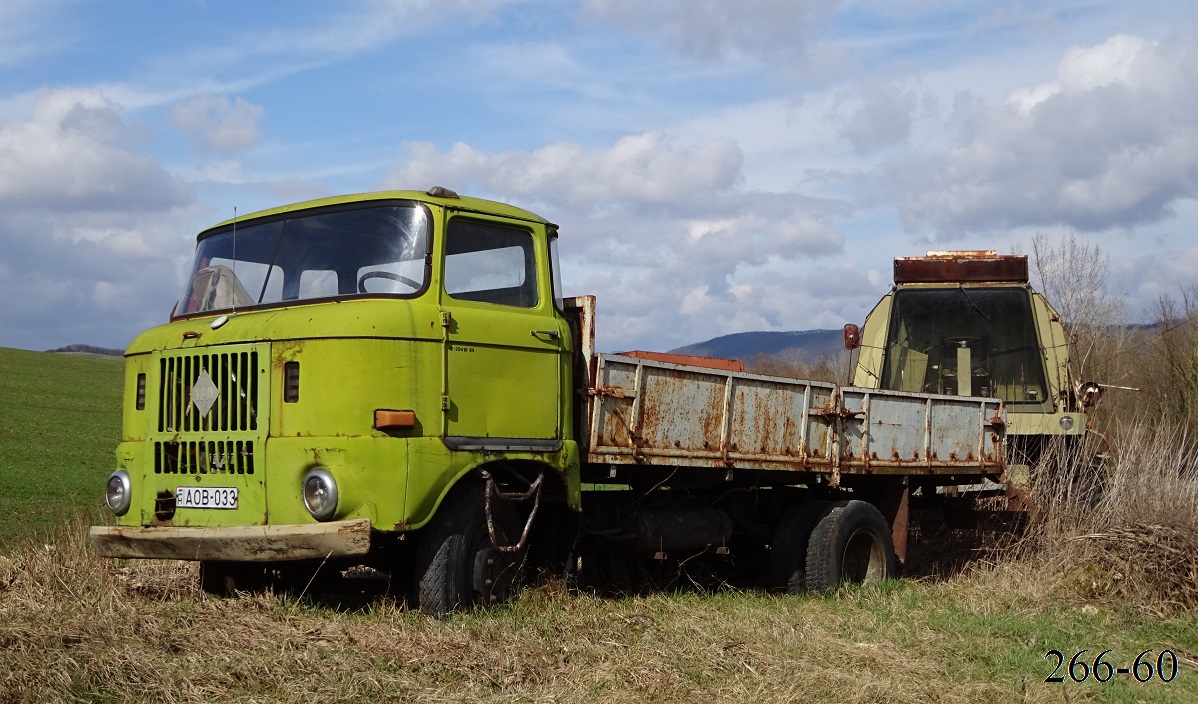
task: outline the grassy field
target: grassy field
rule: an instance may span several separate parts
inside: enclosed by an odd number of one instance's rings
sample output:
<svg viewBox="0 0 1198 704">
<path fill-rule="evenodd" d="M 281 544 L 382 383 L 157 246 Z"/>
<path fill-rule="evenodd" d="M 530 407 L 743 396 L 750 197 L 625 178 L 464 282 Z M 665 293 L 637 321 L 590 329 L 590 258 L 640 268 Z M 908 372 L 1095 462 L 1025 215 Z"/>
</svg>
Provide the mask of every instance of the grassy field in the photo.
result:
<svg viewBox="0 0 1198 704">
<path fill-rule="evenodd" d="M 12 545 L 22 537 L 55 528 L 81 511 L 98 518 L 104 480 L 115 466 L 114 451 L 120 435 L 120 413 L 124 359 L 86 355 L 56 354 L 0 348 L 0 546 Z"/>
<path fill-rule="evenodd" d="M 615 599 L 569 593 L 558 580 L 530 589 L 512 606 L 435 621 L 382 598 L 342 608 L 266 593 L 222 601 L 201 595 L 195 587 L 195 567 L 184 563 L 98 564 L 74 531 L 50 548 L 34 544 L 0 561 L 0 699 L 12 701 L 328 701 L 661 702 L 709 700 L 736 702 L 1192 702 L 1198 699 L 1198 619 L 1192 610 L 1160 615 L 1129 605 L 1091 603 L 1066 584 L 1016 566 L 980 572 L 939 583 L 901 581 L 844 590 L 832 598 L 774 596 L 757 593 L 681 594 Z M 1055 648 L 1069 657 L 1086 648 L 1089 663 L 1104 649 L 1114 666 L 1129 666 L 1141 650 L 1168 648 L 1180 655 L 1181 671 L 1172 682 L 1139 682 L 1125 674 L 1107 681 L 1045 683 L 1054 668 L 1044 655 Z"/>
<path fill-rule="evenodd" d="M 98 496 L 118 434 L 121 361 L 0 350 L 0 487 L 5 493 L 0 525 L 9 541 L 0 550 L 0 702 L 15 701 L 213 701 L 630 702 L 653 701 L 804 702 L 1198 702 L 1198 485 L 1192 460 L 1149 432 L 1132 451 L 1141 461 L 1120 471 L 1101 504 L 1056 510 L 1021 551 L 1005 554 L 996 564 L 980 561 L 949 578 L 898 581 L 842 590 L 832 597 L 785 597 L 756 592 L 682 593 L 612 599 L 578 593 L 556 578 L 542 581 L 506 607 L 439 620 L 424 617 L 387 597 L 349 598 L 341 602 L 262 593 L 222 601 L 199 593 L 194 563 L 99 561 L 87 549 L 85 523 L 98 514 Z M 1173 681 L 1140 683 L 1129 674 L 1075 683 L 1068 677 L 1068 659 L 1081 650 L 1088 667 L 1102 651 L 1115 667 L 1130 667 L 1139 652 L 1173 650 L 1181 667 Z M 1045 683 L 1055 664 L 1048 651 L 1064 653 L 1063 683 Z"/>
</svg>

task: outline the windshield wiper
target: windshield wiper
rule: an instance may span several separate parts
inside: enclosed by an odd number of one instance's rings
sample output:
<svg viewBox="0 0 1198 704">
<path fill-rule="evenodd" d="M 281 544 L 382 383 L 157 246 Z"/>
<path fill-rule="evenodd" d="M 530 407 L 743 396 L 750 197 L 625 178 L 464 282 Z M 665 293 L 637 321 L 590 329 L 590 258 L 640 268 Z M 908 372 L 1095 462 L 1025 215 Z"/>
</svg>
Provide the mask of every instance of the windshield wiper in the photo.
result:
<svg viewBox="0 0 1198 704">
<path fill-rule="evenodd" d="M 993 324 L 992 320 L 974 301 L 969 295 L 966 289 L 961 285 L 959 285 L 959 290 L 963 296 L 973 309 L 979 313 L 989 323 Z"/>
</svg>

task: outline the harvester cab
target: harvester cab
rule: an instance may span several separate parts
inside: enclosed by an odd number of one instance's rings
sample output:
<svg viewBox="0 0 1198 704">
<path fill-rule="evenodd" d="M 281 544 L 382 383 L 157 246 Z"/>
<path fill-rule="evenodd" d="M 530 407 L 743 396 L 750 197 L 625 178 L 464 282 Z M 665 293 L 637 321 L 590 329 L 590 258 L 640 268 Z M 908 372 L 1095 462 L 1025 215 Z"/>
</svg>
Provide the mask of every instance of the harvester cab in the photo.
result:
<svg viewBox="0 0 1198 704">
<path fill-rule="evenodd" d="M 1015 465 L 1033 465 L 1051 436 L 1083 437 L 1087 430 L 1086 408 L 1096 402 L 1102 388 L 1095 384 L 1078 384 L 1071 371 L 1067 337 L 1059 314 L 1029 284 L 1027 255 L 1000 255 L 993 251 L 951 251 L 894 259 L 894 285 L 867 317 L 864 327 L 846 326 L 846 346 L 860 349 L 852 383 L 858 387 L 964 396 L 998 397 L 1005 403 L 1007 414 L 1006 435 L 1009 461 Z"/>
</svg>

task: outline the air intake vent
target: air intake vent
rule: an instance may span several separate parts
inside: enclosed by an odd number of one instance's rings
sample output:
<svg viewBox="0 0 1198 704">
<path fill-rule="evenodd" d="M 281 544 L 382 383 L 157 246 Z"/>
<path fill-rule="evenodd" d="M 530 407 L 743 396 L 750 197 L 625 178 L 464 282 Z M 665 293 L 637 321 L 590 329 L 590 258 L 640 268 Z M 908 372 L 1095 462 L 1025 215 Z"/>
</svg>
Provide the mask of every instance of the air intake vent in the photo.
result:
<svg viewBox="0 0 1198 704">
<path fill-rule="evenodd" d="M 258 353 L 254 351 L 203 353 L 165 357 L 160 360 L 160 380 L 158 432 L 252 431 L 258 429 Z M 202 416 L 191 398 L 191 393 L 202 373 L 208 375 L 218 392 L 216 399 L 208 413 Z"/>
</svg>

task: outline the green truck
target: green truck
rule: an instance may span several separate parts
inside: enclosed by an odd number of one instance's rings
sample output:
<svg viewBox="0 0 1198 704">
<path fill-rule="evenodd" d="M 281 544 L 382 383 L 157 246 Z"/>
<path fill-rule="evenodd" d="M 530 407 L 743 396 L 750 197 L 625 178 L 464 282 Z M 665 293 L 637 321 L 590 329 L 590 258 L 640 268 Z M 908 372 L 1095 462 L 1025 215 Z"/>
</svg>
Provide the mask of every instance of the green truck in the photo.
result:
<svg viewBox="0 0 1198 704">
<path fill-rule="evenodd" d="M 1068 373 L 1061 322 L 1025 284 L 1000 275 L 1010 258 L 957 257 L 936 282 L 904 282 L 872 313 L 864 331 L 846 327 L 847 346 L 862 349 L 855 386 L 748 374 L 714 360 L 595 352 L 595 298 L 562 296 L 557 226 L 525 210 L 436 188 L 345 196 L 295 204 L 224 222 L 200 233 L 187 286 L 168 323 L 140 334 L 127 349 L 122 438 L 104 496 L 116 524 L 91 527 L 91 540 L 101 557 L 199 560 L 201 587 L 217 593 L 338 576 L 362 565 L 433 614 L 503 601 L 514 594 L 530 561 L 631 589 L 682 565 L 710 564 L 715 574 L 745 574 L 790 592 L 893 576 L 904 558 L 910 507 L 1012 494 L 1008 441 L 1078 432 L 1087 424 Z M 961 316 L 936 316 L 942 292 Z M 968 269 L 974 280 L 944 284 Z"/>
</svg>

